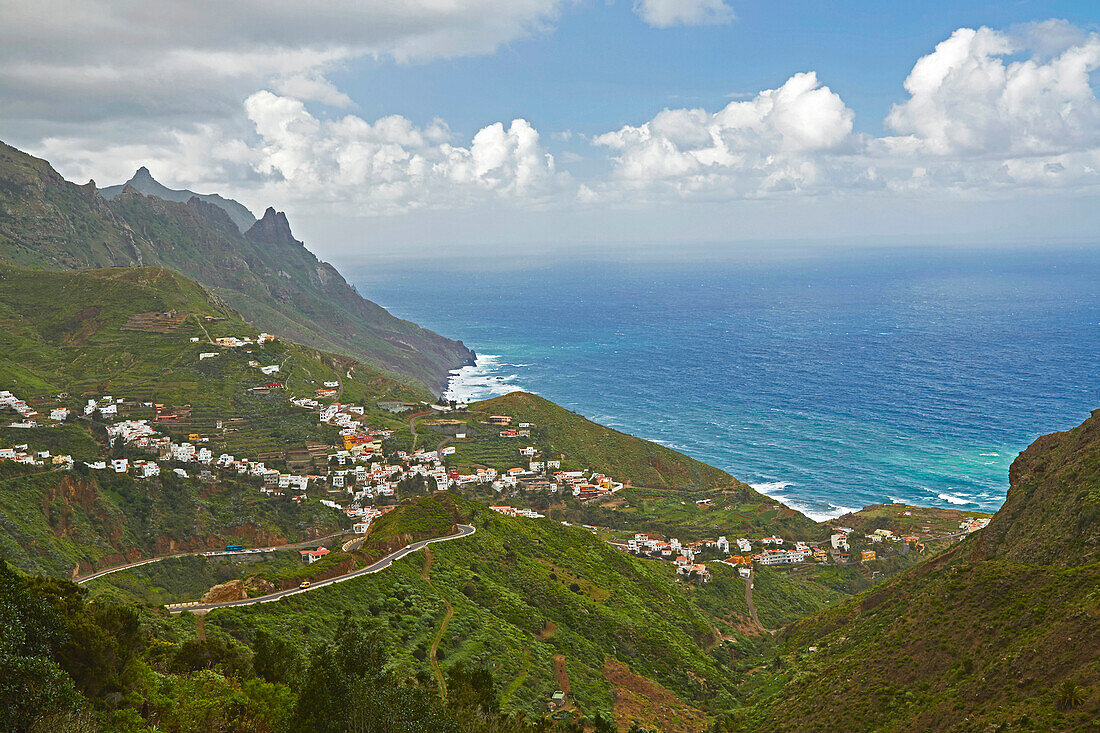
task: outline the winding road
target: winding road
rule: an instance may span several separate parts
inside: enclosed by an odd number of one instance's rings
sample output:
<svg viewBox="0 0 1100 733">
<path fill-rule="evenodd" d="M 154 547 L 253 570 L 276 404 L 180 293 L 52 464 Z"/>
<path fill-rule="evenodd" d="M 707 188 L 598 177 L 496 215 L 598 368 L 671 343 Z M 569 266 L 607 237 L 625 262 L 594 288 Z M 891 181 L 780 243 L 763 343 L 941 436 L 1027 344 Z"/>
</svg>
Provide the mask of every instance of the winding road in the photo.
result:
<svg viewBox="0 0 1100 733">
<path fill-rule="evenodd" d="M 330 535 L 285 545 L 251 549 L 239 551 L 209 550 L 203 550 L 184 552 L 150 558 L 103 569 L 73 579 L 73 583 L 82 584 L 113 573 L 132 569 L 145 565 L 171 559 L 192 556 L 236 556 L 284 550 L 290 550 L 312 548 L 327 540 L 345 535 L 348 531 L 342 531 Z"/>
<path fill-rule="evenodd" d="M 167 607 L 170 612 L 174 614 L 184 611 L 198 612 L 202 613 L 216 609 L 251 605 L 276 601 L 286 597 L 309 592 L 364 575 L 378 572 L 390 566 L 393 562 L 402 558 L 433 543 L 451 540 L 472 535 L 477 530 L 471 525 L 458 525 L 458 530 L 456 534 L 419 541 L 406 546 L 388 555 L 369 566 L 341 576 L 315 582 L 304 588 L 293 588 L 254 598 L 207 604 L 197 603 L 173 604 Z"/>
</svg>

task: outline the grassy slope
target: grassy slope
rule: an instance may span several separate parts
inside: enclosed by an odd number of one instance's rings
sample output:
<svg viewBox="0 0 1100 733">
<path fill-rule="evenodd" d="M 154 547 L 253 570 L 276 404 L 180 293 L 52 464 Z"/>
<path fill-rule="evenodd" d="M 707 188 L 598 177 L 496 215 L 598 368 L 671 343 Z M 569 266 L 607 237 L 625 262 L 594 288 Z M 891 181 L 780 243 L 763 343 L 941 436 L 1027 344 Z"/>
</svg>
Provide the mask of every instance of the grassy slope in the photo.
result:
<svg viewBox="0 0 1100 733">
<path fill-rule="evenodd" d="M 753 730 L 812 730 L 850 727 L 868 730 L 1081 730 L 1100 718 L 1100 624 L 1100 565 L 1096 561 L 1100 526 L 1100 410 L 1078 429 L 1038 439 L 1013 465 L 1007 503 L 986 528 L 945 553 L 840 606 L 796 624 L 786 633 L 792 678 L 782 694 L 760 706 L 748 720 Z M 812 655 L 804 652 L 810 644 L 822 648 Z"/>
<path fill-rule="evenodd" d="M 261 233 L 286 234 L 280 241 L 242 235 L 225 213 L 212 204 L 196 200 L 188 203 L 168 202 L 127 190 L 108 203 L 91 184 L 80 187 L 63 180 L 47 163 L 0 143 L 0 261 L 27 268 L 72 269 L 114 266 L 155 265 L 174 269 L 223 294 L 224 298 L 262 328 L 311 345 L 363 359 L 439 392 L 450 369 L 466 362 L 472 356 L 465 346 L 392 316 L 377 305 L 360 297 L 331 265 L 322 262 L 278 227 L 262 229 Z"/>
<path fill-rule="evenodd" d="M 348 523 L 339 514 L 314 502 L 299 505 L 287 500 L 262 498 L 254 481 L 227 479 L 212 490 L 169 474 L 143 481 L 103 471 L 88 475 L 48 472 L 0 478 L 0 552 L 11 565 L 25 571 L 67 577 L 79 566 L 81 572 L 145 557 L 185 550 L 209 549 L 240 541 L 249 546 L 276 544 L 330 534 Z"/>
<path fill-rule="evenodd" d="M 533 422 L 536 426 L 533 436 L 548 457 L 563 453 L 569 461 L 606 472 L 619 480 L 639 486 L 662 488 L 708 488 L 745 486 L 725 472 L 660 445 L 602 426 L 536 395 L 522 392 L 516 392 L 471 405 L 470 414 L 482 418 L 496 414 L 514 416 L 513 422 Z"/>
<path fill-rule="evenodd" d="M 613 691 L 604 673 L 605 654 L 623 661 L 634 671 L 660 683 L 691 704 L 720 707 L 732 703 L 732 654 L 719 649 L 721 634 L 736 635 L 736 628 L 700 608 L 695 594 L 705 594 L 707 607 L 719 610 L 725 600 L 743 603 L 743 586 L 726 589 L 740 597 L 724 599 L 724 585 L 698 591 L 675 581 L 670 563 L 637 559 L 607 545 L 585 531 L 547 520 L 524 520 L 499 516 L 474 503 L 446 494 L 418 499 L 412 506 L 425 509 L 393 513 L 384 533 L 393 534 L 416 517 L 445 516 L 437 531 L 451 516 L 438 503 L 459 508 L 462 518 L 478 527 L 474 536 L 432 546 L 433 561 L 426 581 L 423 552 L 404 559 L 386 571 L 276 604 L 214 612 L 206 620 L 246 640 L 263 628 L 304 644 L 324 636 L 343 612 L 368 612 L 384 620 L 397 635 L 399 666 L 408 671 L 429 670 L 428 649 L 439 628 L 448 602 L 454 610 L 437 655 L 444 670 L 463 660 L 491 666 L 509 708 L 538 712 L 558 684 L 553 672 L 553 656 L 564 655 L 574 700 L 586 711 L 611 710 Z M 802 600 L 815 609 L 836 595 L 822 588 L 816 599 L 803 591 Z"/>
</svg>

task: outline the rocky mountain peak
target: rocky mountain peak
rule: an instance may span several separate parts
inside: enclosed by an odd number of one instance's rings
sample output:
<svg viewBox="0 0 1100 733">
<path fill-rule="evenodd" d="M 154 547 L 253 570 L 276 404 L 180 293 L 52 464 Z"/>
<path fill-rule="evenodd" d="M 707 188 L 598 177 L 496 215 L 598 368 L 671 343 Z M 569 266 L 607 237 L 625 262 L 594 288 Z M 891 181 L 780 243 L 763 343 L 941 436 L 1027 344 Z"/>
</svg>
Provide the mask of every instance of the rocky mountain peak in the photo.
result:
<svg viewBox="0 0 1100 733">
<path fill-rule="evenodd" d="M 278 212 L 272 207 L 268 207 L 263 216 L 247 231 L 246 236 L 253 241 L 271 244 L 291 244 L 304 247 L 303 243 L 294 238 L 288 221 L 284 212 Z"/>
</svg>

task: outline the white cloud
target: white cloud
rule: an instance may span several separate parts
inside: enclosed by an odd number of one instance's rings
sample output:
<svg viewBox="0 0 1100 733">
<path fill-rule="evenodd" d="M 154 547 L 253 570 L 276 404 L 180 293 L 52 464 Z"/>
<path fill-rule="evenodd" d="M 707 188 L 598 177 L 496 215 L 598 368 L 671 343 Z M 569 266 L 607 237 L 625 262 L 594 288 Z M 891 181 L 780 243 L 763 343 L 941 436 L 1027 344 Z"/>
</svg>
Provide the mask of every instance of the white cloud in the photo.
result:
<svg viewBox="0 0 1100 733">
<path fill-rule="evenodd" d="M 323 74 L 361 57 L 389 58 L 404 62 L 490 53 L 503 45 L 550 27 L 563 0 L 401 0 L 320 0 L 311 3 L 298 0 L 160 0 L 154 4 L 143 0 L 0 0 L 0 120 L 18 132 L 40 130 L 44 120 L 57 129 L 110 120 L 158 121 L 161 126 L 204 123 L 239 112 L 240 101 L 256 89 L 275 84 L 283 93 L 336 106 L 347 106 L 348 100 L 324 80 Z"/>
<path fill-rule="evenodd" d="M 622 180 L 637 186 L 664 181 L 683 191 L 706 191 L 718 185 L 734 188 L 740 196 L 767 190 L 802 189 L 821 180 L 818 156 L 841 147 L 851 136 L 854 115 L 837 94 L 819 83 L 815 73 L 796 74 L 779 88 L 760 92 L 753 100 L 732 102 L 714 114 L 701 109 L 666 109 L 641 126 L 628 126 L 594 138 L 594 143 L 614 150 L 617 176 Z"/>
<path fill-rule="evenodd" d="M 260 176 L 263 194 L 281 201 L 309 201 L 367 208 L 366 213 L 392 213 L 420 208 L 442 208 L 467 205 L 491 198 L 506 198 L 530 203 L 556 182 L 553 158 L 541 148 L 538 132 L 524 119 L 515 119 L 508 127 L 496 122 L 478 131 L 467 146 L 453 145 L 451 130 L 440 120 L 419 128 L 402 116 L 387 116 L 372 123 L 352 114 L 329 122 L 312 116 L 301 101 L 263 90 L 250 96 L 245 104 L 248 117 L 254 124 L 258 140 L 248 146 L 250 166 Z"/>
<path fill-rule="evenodd" d="M 854 115 L 838 95 L 819 83 L 815 73 L 796 74 L 778 89 L 761 92 L 749 101 L 734 101 L 714 114 L 702 109 L 666 109 L 642 125 L 625 127 L 594 138 L 594 143 L 613 150 L 616 181 L 588 185 L 603 200 L 623 198 L 623 189 L 633 191 L 630 200 L 639 201 L 638 190 L 649 189 L 657 199 L 667 192 L 707 199 L 751 198 L 776 194 L 862 193 L 963 192 L 973 196 L 994 196 L 1021 189 L 1090 187 L 1100 182 L 1100 106 L 1090 80 L 1100 66 L 1100 34 L 1087 34 L 1059 20 L 1025 26 L 1011 34 L 984 28 L 958 30 L 915 64 L 903 84 L 909 98 L 893 107 L 885 122 L 894 135 L 877 138 L 852 132 Z"/>
<path fill-rule="evenodd" d="M 1010 35 L 986 28 L 962 28 L 917 62 L 904 85 L 911 98 L 892 108 L 885 123 L 902 137 L 883 141 L 895 150 L 939 156 L 1011 157 L 1061 154 L 1100 146 L 1100 105 L 1090 84 L 1090 74 L 1100 68 L 1100 35 L 1078 37 L 1077 42 L 1046 61 L 1035 58 L 1006 61 L 1007 57 L 1022 50 Z M 1065 38 L 1064 27 L 1049 24 L 1044 30 L 1057 35 L 1056 44 Z M 1037 27 L 1032 35 L 1042 41 L 1044 28 Z"/>
<path fill-rule="evenodd" d="M 692 26 L 729 24 L 736 16 L 726 0 L 635 0 L 634 11 L 649 25 L 656 28 L 667 28 L 677 26 Z"/>
</svg>

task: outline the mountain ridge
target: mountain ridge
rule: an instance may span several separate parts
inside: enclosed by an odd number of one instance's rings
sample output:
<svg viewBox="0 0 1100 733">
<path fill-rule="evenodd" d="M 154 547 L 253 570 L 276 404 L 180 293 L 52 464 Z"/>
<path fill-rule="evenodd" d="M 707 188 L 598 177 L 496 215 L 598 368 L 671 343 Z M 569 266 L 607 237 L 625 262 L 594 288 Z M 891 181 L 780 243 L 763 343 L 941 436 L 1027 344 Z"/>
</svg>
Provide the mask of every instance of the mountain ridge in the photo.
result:
<svg viewBox="0 0 1100 733">
<path fill-rule="evenodd" d="M 142 165 L 129 180 L 121 184 L 99 188 L 99 192 L 105 199 L 110 200 L 129 187 L 146 195 L 153 195 L 163 199 L 182 203 L 194 198 L 213 204 L 226 212 L 240 232 L 245 232 L 256 222 L 256 218 L 249 209 L 239 202 L 216 193 L 208 194 L 200 194 L 187 189 L 171 189 L 155 180 L 147 167 Z"/>
<path fill-rule="evenodd" d="M 160 266 L 180 272 L 217 294 L 258 327 L 304 344 L 358 358 L 421 386 L 426 395 L 442 393 L 452 370 L 472 362 L 475 354 L 462 344 L 401 319 L 359 295 L 331 264 L 320 260 L 291 234 L 288 221 L 272 209 L 259 229 L 249 228 L 252 237 L 244 235 L 221 206 L 193 195 L 182 203 L 144 194 L 127 184 L 109 200 L 99 194 L 93 182 L 80 186 L 64 180 L 48 163 L 0 142 L 0 262 L 31 269 L 71 270 L 134 265 Z"/>
</svg>

